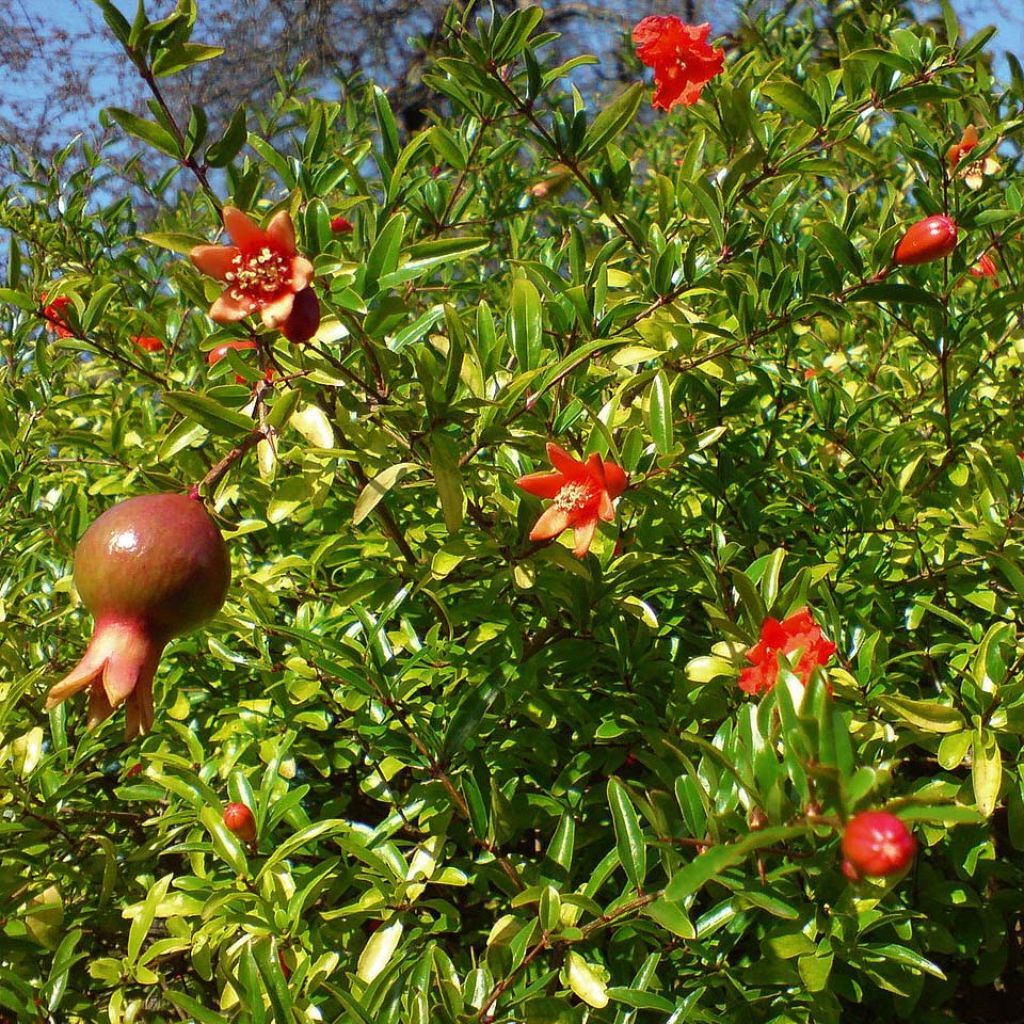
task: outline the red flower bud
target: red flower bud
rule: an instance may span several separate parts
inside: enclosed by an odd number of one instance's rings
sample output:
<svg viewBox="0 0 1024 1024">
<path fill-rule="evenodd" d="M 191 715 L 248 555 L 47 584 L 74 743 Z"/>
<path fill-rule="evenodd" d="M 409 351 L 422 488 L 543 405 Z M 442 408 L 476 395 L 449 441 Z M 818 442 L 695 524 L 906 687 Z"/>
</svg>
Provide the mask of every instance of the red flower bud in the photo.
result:
<svg viewBox="0 0 1024 1024">
<path fill-rule="evenodd" d="M 244 350 L 257 349 L 257 343 L 251 340 L 239 341 L 228 342 L 215 347 L 207 353 L 207 361 L 210 366 L 216 365 L 219 361 L 225 357 L 230 350 L 235 350 L 240 351 Z M 236 374 L 236 383 L 246 383 L 246 378 L 240 375 Z"/>
<path fill-rule="evenodd" d="M 970 268 L 969 272 L 972 277 L 979 278 L 991 278 L 994 285 L 998 286 L 998 269 L 993 259 L 988 253 L 984 253 L 979 258 L 976 264 Z"/>
<path fill-rule="evenodd" d="M 841 844 L 844 858 L 841 868 L 848 878 L 857 880 L 864 876 L 885 876 L 901 872 L 907 868 L 916 853 L 916 841 L 903 822 L 893 814 L 883 811 L 867 811 L 856 815 L 847 822 Z"/>
<path fill-rule="evenodd" d="M 233 350 L 248 350 L 257 348 L 256 342 L 249 340 L 245 341 L 239 341 L 227 342 L 216 347 L 208 352 L 207 357 L 208 364 L 212 366 L 216 364 L 227 355 L 228 351 Z"/>
<path fill-rule="evenodd" d="M 251 811 L 245 804 L 237 803 L 229 803 L 223 812 L 223 819 L 225 826 L 240 839 L 246 842 L 254 841 L 257 833 L 255 820 Z"/>
<path fill-rule="evenodd" d="M 902 265 L 917 265 L 946 257 L 954 250 L 957 240 L 957 225 L 950 217 L 942 214 L 929 217 L 915 223 L 909 228 L 894 250 L 893 262 Z"/>
<path fill-rule="evenodd" d="M 330 224 L 331 231 L 336 234 L 341 234 L 353 232 L 354 226 L 347 218 L 342 216 L 337 216 L 331 219 Z"/>
<path fill-rule="evenodd" d="M 320 307 L 319 302 L 311 286 L 296 294 L 291 312 L 280 328 L 282 335 L 291 342 L 298 343 L 307 341 L 314 336 L 320 324 Z"/>
</svg>

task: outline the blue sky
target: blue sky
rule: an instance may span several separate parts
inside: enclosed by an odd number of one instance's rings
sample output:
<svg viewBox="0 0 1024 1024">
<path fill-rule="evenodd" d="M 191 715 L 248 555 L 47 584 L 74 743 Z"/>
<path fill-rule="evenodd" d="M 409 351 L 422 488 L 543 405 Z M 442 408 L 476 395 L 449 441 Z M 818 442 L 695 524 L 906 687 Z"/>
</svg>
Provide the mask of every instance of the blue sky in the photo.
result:
<svg viewBox="0 0 1024 1024">
<path fill-rule="evenodd" d="M 66 129 L 68 138 L 95 125 L 101 106 L 123 104 L 117 85 L 116 70 L 123 66 L 123 57 L 109 33 L 97 33 L 76 48 L 83 66 L 95 65 L 89 81 L 96 95 L 97 104 L 90 112 L 79 112 L 72 118 L 66 117 L 61 127 Z M 1007 11 L 1016 4 L 1008 2 L 973 3 L 953 1 L 960 14 L 966 35 L 970 35 L 987 24 L 995 24 L 1000 31 L 989 45 L 998 55 L 997 70 L 1005 75 L 1006 66 L 1002 54 L 1008 50 L 1020 56 L 1024 53 L 1024 11 L 1009 16 Z M 15 7 L 34 23 L 36 38 L 48 39 L 48 26 L 63 27 L 74 33 L 86 30 L 91 20 L 100 21 L 98 11 L 91 11 L 88 19 L 81 8 L 90 6 L 88 1 L 62 0 L 19 0 Z M 37 61 L 35 68 L 31 62 L 22 74 L 10 76 L 4 87 L 8 98 L 26 100 L 39 107 L 42 118 L 47 93 L 42 70 Z M 149 0 L 148 6 L 152 18 L 173 8 L 173 0 Z M 134 13 L 136 0 L 115 0 L 116 4 L 130 20 Z M 204 41 L 201 27 L 196 34 L 197 41 Z M 642 3 L 635 8 L 638 17 L 643 7 Z M 201 26 L 203 0 L 199 0 Z M 40 53 L 46 53 L 45 47 L 40 46 Z M 614 0 L 609 0 L 609 6 L 616 5 Z"/>
</svg>

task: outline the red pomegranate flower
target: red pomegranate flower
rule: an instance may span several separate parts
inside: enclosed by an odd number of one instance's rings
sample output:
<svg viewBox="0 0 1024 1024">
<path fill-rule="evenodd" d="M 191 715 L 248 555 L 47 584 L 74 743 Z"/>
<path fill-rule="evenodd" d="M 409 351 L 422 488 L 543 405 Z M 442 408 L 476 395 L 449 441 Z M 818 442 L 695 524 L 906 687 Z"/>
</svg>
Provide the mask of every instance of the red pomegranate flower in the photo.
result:
<svg viewBox="0 0 1024 1024">
<path fill-rule="evenodd" d="M 43 293 L 41 300 L 43 307 L 43 316 L 46 321 L 46 328 L 48 332 L 54 333 L 60 338 L 69 338 L 75 336 L 63 318 L 62 313 L 71 302 L 70 296 L 58 296 L 49 302 L 47 295 Z"/>
<path fill-rule="evenodd" d="M 153 336 L 137 335 L 132 337 L 132 342 L 138 347 L 148 352 L 154 353 L 163 350 L 164 346 L 161 340 Z"/>
<path fill-rule="evenodd" d="M 265 231 L 237 207 L 226 206 L 223 210 L 223 224 L 234 245 L 199 245 L 190 250 L 190 259 L 201 272 L 226 283 L 227 288 L 209 309 L 209 317 L 220 323 L 236 322 L 253 313 L 259 312 L 265 326 L 272 329 L 280 326 L 291 313 L 296 294 L 307 288 L 313 278 L 313 266 L 309 260 L 297 254 L 294 227 L 289 213 L 283 209 L 273 216 Z"/>
<path fill-rule="evenodd" d="M 983 253 L 979 258 L 975 265 L 971 267 L 969 272 L 972 277 L 979 278 L 991 278 L 994 286 L 998 286 L 998 270 L 994 260 L 989 254 Z"/>
<path fill-rule="evenodd" d="M 947 161 L 950 174 L 955 174 L 963 180 L 969 189 L 976 191 L 983 187 L 985 176 L 997 174 L 1001 169 L 1000 163 L 991 155 L 987 155 L 962 167 L 961 165 L 965 158 L 979 143 L 979 134 L 977 129 L 972 123 L 964 131 L 960 141 L 950 147 L 947 153 Z"/>
<path fill-rule="evenodd" d="M 552 473 L 533 473 L 520 477 L 516 482 L 517 486 L 537 497 L 555 499 L 538 520 L 529 536 L 534 541 L 548 540 L 556 537 L 569 527 L 573 527 L 575 544 L 573 552 L 580 559 L 587 554 L 600 518 L 610 523 L 614 518 L 614 500 L 620 496 L 628 484 L 627 474 L 618 466 L 604 460 L 596 453 L 591 455 L 585 463 L 578 461 L 556 444 L 549 442 L 546 447 L 549 460 L 556 471 Z"/>
<path fill-rule="evenodd" d="M 739 687 L 748 694 L 768 693 L 775 685 L 778 673 L 778 654 L 790 655 L 800 650 L 800 657 L 793 670 L 806 686 L 814 667 L 827 665 L 837 646 L 826 639 L 812 617 L 809 608 L 803 607 L 781 622 L 771 617 L 766 618 L 762 626 L 759 642 L 746 653 L 751 665 L 743 670 L 739 679 Z"/>
<path fill-rule="evenodd" d="M 955 171 L 963 157 L 975 147 L 979 140 L 979 135 L 976 127 L 972 124 L 965 129 L 959 142 L 951 146 L 947 153 L 947 160 L 950 172 Z"/>
<path fill-rule="evenodd" d="M 676 16 L 647 16 L 633 27 L 632 36 L 638 58 L 645 64 L 654 69 L 655 91 L 652 102 L 653 107 L 668 110 L 678 102 L 689 107 L 697 101 L 705 84 L 722 71 L 725 51 L 710 47 L 706 41 L 710 28 L 710 24 L 688 25 Z"/>
</svg>

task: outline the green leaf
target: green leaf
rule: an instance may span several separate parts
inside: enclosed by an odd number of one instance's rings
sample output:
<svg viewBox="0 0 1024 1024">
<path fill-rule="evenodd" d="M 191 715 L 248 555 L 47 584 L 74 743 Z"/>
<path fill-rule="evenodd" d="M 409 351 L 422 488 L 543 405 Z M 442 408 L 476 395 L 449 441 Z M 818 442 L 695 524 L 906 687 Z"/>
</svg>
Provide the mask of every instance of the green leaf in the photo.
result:
<svg viewBox="0 0 1024 1024">
<path fill-rule="evenodd" d="M 542 344 L 542 308 L 539 294 L 532 282 L 524 278 L 518 278 L 513 282 L 510 307 L 509 332 L 513 348 L 520 370 L 529 370 L 535 368 L 539 363 Z"/>
<path fill-rule="evenodd" d="M 209 1009 L 188 995 L 172 989 L 165 989 L 163 993 L 170 1002 L 190 1015 L 200 1024 L 229 1024 L 228 1019 Z"/>
<path fill-rule="evenodd" d="M 879 283 L 865 285 L 852 292 L 847 301 L 852 302 L 890 302 L 911 305 L 919 305 L 939 309 L 943 308 L 940 300 L 933 294 L 915 286 L 898 283 Z"/>
<path fill-rule="evenodd" d="M 760 848 L 779 844 L 806 833 L 807 829 L 803 827 L 776 826 L 757 831 L 734 843 L 714 846 L 702 853 L 673 876 L 665 890 L 664 900 L 682 900 L 693 894 L 707 882 L 726 869 L 742 862 L 753 852 Z"/>
<path fill-rule="evenodd" d="M 366 261 L 364 284 L 364 295 L 369 298 L 380 289 L 379 281 L 382 276 L 393 273 L 397 268 L 401 244 L 406 222 L 405 214 L 396 213 L 387 222 L 374 242 Z"/>
<path fill-rule="evenodd" d="M 382 470 L 364 486 L 356 502 L 352 520 L 352 524 L 356 526 L 362 523 L 386 494 L 407 475 L 421 468 L 417 463 L 398 463 Z"/>
<path fill-rule="evenodd" d="M 642 891 L 647 869 L 646 846 L 638 817 L 625 788 L 618 780 L 611 778 L 607 786 L 607 794 L 620 862 L 625 870 L 631 884 L 637 891 Z"/>
<path fill-rule="evenodd" d="M 228 407 L 209 397 L 191 392 L 164 392 L 161 397 L 165 404 L 187 418 L 218 435 L 225 436 L 234 436 L 250 433 L 255 429 L 254 421 L 248 416 Z"/>
<path fill-rule="evenodd" d="M 177 141 L 166 129 L 152 121 L 148 121 L 126 110 L 114 107 L 106 108 L 106 113 L 126 132 L 140 139 L 159 151 L 176 159 L 181 159 L 183 155 Z"/>
<path fill-rule="evenodd" d="M 214 850 L 240 877 L 246 875 L 248 871 L 246 855 L 239 841 L 224 824 L 221 810 L 208 804 L 200 806 L 199 816 L 202 823 L 210 834 Z"/>
<path fill-rule="evenodd" d="M 111 282 L 103 285 L 93 293 L 80 319 L 81 326 L 84 332 L 88 332 L 94 329 L 102 318 L 110 301 L 120 289 L 119 285 Z"/>
<path fill-rule="evenodd" d="M 1002 782 L 1002 767 L 1001 752 L 995 735 L 991 730 L 979 726 L 975 731 L 973 748 L 972 779 L 977 809 L 986 817 L 990 817 L 997 806 Z"/>
<path fill-rule="evenodd" d="M 397 270 L 384 274 L 379 278 L 378 286 L 381 291 L 421 277 L 426 273 L 438 267 L 484 249 L 489 243 L 488 238 L 466 237 L 432 240 L 415 245 L 405 252 L 408 259 L 399 266 Z"/>
<path fill-rule="evenodd" d="M 382 89 L 375 85 L 371 89 L 371 97 L 377 121 L 383 148 L 383 155 L 386 165 L 390 168 L 394 168 L 399 152 L 399 137 L 398 128 L 386 94 Z"/>
<path fill-rule="evenodd" d="M 200 236 L 175 232 L 147 232 L 137 236 L 145 241 L 162 248 L 187 256 L 196 245 L 207 244 L 208 240 Z"/>
<path fill-rule="evenodd" d="M 586 135 L 580 154 L 581 158 L 594 154 L 618 136 L 634 119 L 647 93 L 647 86 L 641 82 L 637 82 L 627 88 L 595 117 Z"/>
<path fill-rule="evenodd" d="M 565 974 L 568 987 L 587 1005 L 597 1009 L 605 1007 L 609 1001 L 607 985 L 599 972 L 574 950 L 570 950 L 567 955 Z"/>
<path fill-rule="evenodd" d="M 767 96 L 779 107 L 801 120 L 815 127 L 819 126 L 822 122 L 821 113 L 817 105 L 806 92 L 794 83 L 787 81 L 776 81 L 762 85 L 760 89 L 761 93 Z"/>
<path fill-rule="evenodd" d="M 166 77 L 219 56 L 225 52 L 223 47 L 211 46 L 195 43 L 185 42 L 160 51 L 153 61 L 152 66 L 153 73 L 158 77 Z"/>
<path fill-rule="evenodd" d="M 174 878 L 174 874 L 166 874 L 150 886 L 143 904 L 139 907 L 132 920 L 126 949 L 128 961 L 134 964 L 138 959 L 142 945 L 153 923 L 157 908 L 166 896 L 171 882 Z"/>
<path fill-rule="evenodd" d="M 893 696 L 881 696 L 876 700 L 880 706 L 896 715 L 911 725 L 926 732 L 943 733 L 957 732 L 964 728 L 965 723 L 962 715 L 955 708 L 932 701 L 923 701 Z"/>
<path fill-rule="evenodd" d="M 220 139 L 210 145 L 205 152 L 205 162 L 212 167 L 225 167 L 237 156 L 247 139 L 247 118 L 245 105 L 241 104 L 236 110 L 228 125 Z"/>
<path fill-rule="evenodd" d="M 458 456 L 451 438 L 432 433 L 429 446 L 432 470 L 438 492 L 446 527 L 449 533 L 453 535 L 460 531 L 465 513 L 466 501 Z"/>
<path fill-rule="evenodd" d="M 369 938 L 358 958 L 357 973 L 358 978 L 367 983 L 371 982 L 386 968 L 398 947 L 404 930 L 401 920 L 396 917 L 377 929 Z"/>
<path fill-rule="evenodd" d="M 658 371 L 652 382 L 648 395 L 651 432 L 658 450 L 663 453 L 671 450 L 674 438 L 673 429 L 673 411 L 671 399 L 671 386 L 665 371 Z"/>
</svg>

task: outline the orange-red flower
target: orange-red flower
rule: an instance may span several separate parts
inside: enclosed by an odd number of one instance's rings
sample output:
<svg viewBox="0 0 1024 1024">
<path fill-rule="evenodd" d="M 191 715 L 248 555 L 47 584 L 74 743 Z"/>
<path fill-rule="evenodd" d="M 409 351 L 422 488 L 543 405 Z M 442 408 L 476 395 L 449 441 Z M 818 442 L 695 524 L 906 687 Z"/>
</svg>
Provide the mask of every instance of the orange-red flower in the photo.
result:
<svg viewBox="0 0 1024 1024">
<path fill-rule="evenodd" d="M 283 210 L 274 215 L 265 231 L 237 207 L 225 206 L 222 213 L 224 226 L 234 245 L 199 245 L 190 250 L 190 259 L 201 272 L 226 283 L 227 288 L 209 309 L 209 317 L 220 323 L 236 322 L 253 313 L 259 312 L 266 328 L 277 328 L 291 313 L 296 294 L 309 286 L 313 276 L 313 266 L 309 260 L 297 254 L 294 228 L 289 213 Z"/>
<path fill-rule="evenodd" d="M 988 155 L 965 166 L 960 166 L 965 157 L 977 146 L 979 139 L 977 128 L 971 123 L 964 131 L 960 141 L 952 146 L 947 153 L 947 159 L 950 175 L 956 173 L 973 192 L 982 188 L 986 175 L 993 175 L 1001 171 L 1001 164 L 993 157 Z"/>
<path fill-rule="evenodd" d="M 43 316 L 46 322 L 47 331 L 54 333 L 60 338 L 69 338 L 74 336 L 73 332 L 68 326 L 62 315 L 63 311 L 71 302 L 70 296 L 57 296 L 50 302 L 44 293 L 40 298 L 43 305 Z"/>
<path fill-rule="evenodd" d="M 988 253 L 984 253 L 979 258 L 975 265 L 971 267 L 969 272 L 972 277 L 979 278 L 991 278 L 994 285 L 998 287 L 998 269 L 993 259 Z"/>
<path fill-rule="evenodd" d="M 743 691 L 751 694 L 766 693 L 774 687 L 777 680 L 779 654 L 791 655 L 800 652 L 799 660 L 794 665 L 793 672 L 806 686 L 814 667 L 827 665 L 837 646 L 826 639 L 812 617 L 809 608 L 803 607 L 782 622 L 770 617 L 766 618 L 762 626 L 759 642 L 746 653 L 751 666 L 744 669 L 739 677 L 739 686 Z"/>
<path fill-rule="evenodd" d="M 158 352 L 164 349 L 163 341 L 153 336 L 141 335 L 136 335 L 131 338 L 132 342 L 138 347 L 148 352 Z"/>
<path fill-rule="evenodd" d="M 975 148 L 979 140 L 979 135 L 976 127 L 972 124 L 967 126 L 962 135 L 961 140 L 950 147 L 947 153 L 947 160 L 950 172 L 954 172 L 965 155 Z"/>
<path fill-rule="evenodd" d="M 653 107 L 668 110 L 677 103 L 689 106 L 697 101 L 705 84 L 713 77 L 722 72 L 725 51 L 710 47 L 706 41 L 710 28 L 710 24 L 688 25 L 676 16 L 647 16 L 634 26 L 632 36 L 638 58 L 645 64 L 654 69 L 655 91 L 652 102 Z"/>
<path fill-rule="evenodd" d="M 628 484 L 627 474 L 616 464 L 603 460 L 599 454 L 592 454 L 585 463 L 578 461 L 556 444 L 548 442 L 547 447 L 548 458 L 556 472 L 527 474 L 516 480 L 517 486 L 538 497 L 552 499 L 554 503 L 543 512 L 530 534 L 530 539 L 536 541 L 553 539 L 571 526 L 574 531 L 574 554 L 581 558 L 587 554 L 599 520 L 610 522 L 614 519 L 614 500 L 620 496 Z"/>
</svg>

